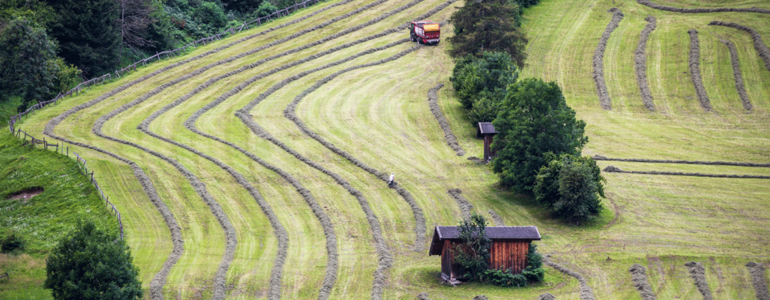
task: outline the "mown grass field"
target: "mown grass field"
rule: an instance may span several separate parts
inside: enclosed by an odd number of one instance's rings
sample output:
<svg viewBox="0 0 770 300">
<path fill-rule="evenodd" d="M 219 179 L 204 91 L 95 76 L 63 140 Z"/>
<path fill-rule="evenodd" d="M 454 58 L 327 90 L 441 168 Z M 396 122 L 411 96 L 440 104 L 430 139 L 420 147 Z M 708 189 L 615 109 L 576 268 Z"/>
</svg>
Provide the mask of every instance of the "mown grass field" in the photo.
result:
<svg viewBox="0 0 770 300">
<path fill-rule="evenodd" d="M 435 47 L 422 47 L 394 61 L 341 74 L 302 99 L 295 113 L 311 130 L 364 163 L 386 174 L 395 173 L 397 182 L 413 195 L 427 222 L 426 244 L 415 246 L 415 216 L 409 204 L 381 180 L 333 152 L 305 134 L 282 112 L 295 97 L 324 77 L 351 66 L 378 61 L 414 46 L 405 42 L 305 76 L 274 92 L 249 111 L 253 121 L 294 152 L 343 178 L 366 199 L 378 222 L 394 264 L 385 272 L 384 299 L 412 299 L 422 291 L 434 299 L 468 299 L 483 293 L 491 299 L 534 299 L 546 290 L 561 299 L 579 299 L 578 282 L 548 267 L 545 285 L 508 289 L 471 284 L 451 288 L 439 285 L 440 258 L 426 256 L 433 226 L 457 224 L 461 210 L 446 190 L 459 188 L 480 214 L 494 209 L 510 225 L 537 225 L 543 237 L 538 250 L 586 277 L 598 299 L 639 299 L 627 269 L 635 262 L 647 267 L 648 279 L 659 299 L 699 299 L 684 263 L 692 259 L 704 263 L 709 284 L 717 299 L 742 299 L 754 297 L 745 263 L 752 260 L 768 264 L 770 181 L 758 179 L 721 179 L 607 173 L 607 208 L 594 223 L 574 228 L 552 219 L 528 197 L 501 190 L 491 169 L 465 159 L 469 156 L 481 156 L 482 146 L 447 82 L 453 66 L 444 42 Z M 654 10 L 631 1 L 546 0 L 525 12 L 524 29 L 530 39 L 528 65 L 520 75 L 557 81 L 580 119 L 586 120 L 590 142 L 583 154 L 625 158 L 716 160 L 767 163 L 770 159 L 768 104 L 770 77 L 745 31 L 705 25 L 712 20 L 731 21 L 755 28 L 770 42 L 770 20 L 766 15 L 743 13 L 679 14 Z M 141 165 L 182 229 L 184 252 L 168 276 L 163 291 L 165 298 L 211 298 L 213 277 L 225 252 L 225 231 L 186 177 L 166 161 L 140 149 L 96 136 L 91 129 L 99 118 L 162 85 L 207 65 L 286 37 L 368 4 L 357 0 L 310 17 L 305 21 L 236 45 L 151 78 L 65 119 L 54 131 L 60 136 L 110 151 Z M 233 62 L 223 64 L 166 89 L 107 121 L 102 130 L 106 135 L 135 143 L 178 161 L 202 181 L 234 227 L 238 243 L 226 277 L 228 299 L 265 298 L 279 246 L 271 224 L 253 197 L 226 171 L 205 158 L 135 129 L 147 117 L 210 79 L 259 60 L 320 39 L 372 19 L 410 1 L 390 0 L 363 12 Z M 230 76 L 195 94 L 151 123 L 148 130 L 212 156 L 241 174 L 261 193 L 289 235 L 280 283 L 282 299 L 315 298 L 330 266 L 323 226 L 304 199 L 286 179 L 233 148 L 190 131 L 183 124 L 195 112 L 254 75 L 400 25 L 444 2 L 437 0 L 424 0 L 369 27 Z M 334 179 L 253 132 L 234 114 L 272 86 L 291 76 L 408 37 L 405 30 L 357 44 L 262 78 L 203 114 L 195 123 L 199 130 L 230 142 L 290 174 L 310 192 L 332 222 L 338 256 L 335 282 L 328 299 L 369 299 L 380 262 L 372 226 L 359 201 Z M 100 152 L 74 146 L 99 176 L 99 182 L 122 213 L 127 237 L 146 288 L 173 249 L 168 228 L 127 165 Z M 46 123 L 61 113 L 153 71 L 336 3 L 332 1 L 304 10 L 292 16 L 197 49 L 193 53 L 142 68 L 123 79 L 100 86 L 38 112 L 19 124 L 23 129 L 41 137 Z M 610 39 L 603 63 L 614 110 L 601 110 L 591 76 L 593 51 L 612 14 L 605 12 L 615 5 L 626 15 Z M 642 104 L 634 73 L 633 54 L 647 15 L 654 15 L 659 22 L 648 43 L 648 77 L 658 113 L 649 113 Z M 700 107 L 688 73 L 689 28 L 700 31 L 702 74 L 714 111 L 706 113 Z M 628 170 L 645 170 L 768 175 L 767 169 L 755 168 L 603 162 Z M 426 91 L 441 82 L 448 86 L 439 91 L 439 102 L 467 154 L 461 158 L 450 149 L 428 107 Z M 754 110 L 746 113 L 736 93 L 728 51 L 719 39 L 730 39 L 738 47 L 742 73 Z M 678 7 L 727 6 L 770 8 L 769 3 L 754 1 L 660 1 Z M 436 22 L 447 19 L 460 1 L 429 17 Z M 451 25 L 443 27 L 444 38 L 452 32 Z"/>
</svg>

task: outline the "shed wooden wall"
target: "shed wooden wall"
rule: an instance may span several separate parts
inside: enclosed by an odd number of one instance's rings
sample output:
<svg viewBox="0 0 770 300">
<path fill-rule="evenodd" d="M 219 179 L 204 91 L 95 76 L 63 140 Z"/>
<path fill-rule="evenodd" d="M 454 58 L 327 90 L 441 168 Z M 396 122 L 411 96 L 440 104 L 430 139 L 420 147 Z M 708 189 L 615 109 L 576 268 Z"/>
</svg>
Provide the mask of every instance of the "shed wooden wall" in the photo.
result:
<svg viewBox="0 0 770 300">
<path fill-rule="evenodd" d="M 495 156 L 495 152 L 491 150 L 491 144 L 493 141 L 494 137 L 495 136 L 491 134 L 488 134 L 484 135 L 484 161 L 486 161 L 490 159 L 488 158 Z"/>
<path fill-rule="evenodd" d="M 530 241 L 514 240 L 509 241 L 505 240 L 494 240 L 490 250 L 490 269 L 511 269 L 514 274 L 520 274 L 526 266 L 526 256 L 528 252 Z"/>
<path fill-rule="evenodd" d="M 445 240 L 444 245 L 441 256 L 441 260 L 442 272 L 451 278 L 456 276 L 458 274 L 453 274 L 452 266 L 453 262 L 452 252 L 451 254 L 452 242 L 449 240 Z"/>
</svg>

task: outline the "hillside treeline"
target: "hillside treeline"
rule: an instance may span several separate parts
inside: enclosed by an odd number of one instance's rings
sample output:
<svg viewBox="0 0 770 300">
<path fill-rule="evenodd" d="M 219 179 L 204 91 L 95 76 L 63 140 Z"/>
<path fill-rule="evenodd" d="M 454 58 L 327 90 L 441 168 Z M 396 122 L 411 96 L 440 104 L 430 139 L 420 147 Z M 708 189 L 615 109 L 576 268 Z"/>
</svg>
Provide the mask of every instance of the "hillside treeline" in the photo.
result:
<svg viewBox="0 0 770 300">
<path fill-rule="evenodd" d="M 48 100 L 76 85 L 84 79 L 104 74 L 161 51 L 169 50 L 228 28 L 233 27 L 291 5 L 301 0 L 30 0 L 2 0 L 0 4 L 0 109 L 1 124 L 6 121 L 7 116 L 36 102 Z"/>
</svg>

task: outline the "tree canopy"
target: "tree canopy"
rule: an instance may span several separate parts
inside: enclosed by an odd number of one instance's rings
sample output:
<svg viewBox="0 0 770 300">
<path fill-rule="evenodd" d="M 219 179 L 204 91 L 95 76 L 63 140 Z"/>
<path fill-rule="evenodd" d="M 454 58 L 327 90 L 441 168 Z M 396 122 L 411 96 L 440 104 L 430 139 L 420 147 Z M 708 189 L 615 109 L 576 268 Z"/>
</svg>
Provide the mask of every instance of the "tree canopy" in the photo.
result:
<svg viewBox="0 0 770 300">
<path fill-rule="evenodd" d="M 453 74 L 450 80 L 457 93 L 459 100 L 464 107 L 469 110 L 469 118 L 472 124 L 479 122 L 491 122 L 497 115 L 499 104 L 504 99 L 507 86 L 515 82 L 518 77 L 518 69 L 507 52 L 484 52 L 479 58 L 469 55 L 458 61 L 453 70 Z"/>
<path fill-rule="evenodd" d="M 502 104 L 498 116 L 493 122 L 498 133 L 491 147 L 497 151 L 497 156 L 492 162 L 494 172 L 498 174 L 502 185 L 511 187 L 520 192 L 531 192 L 535 183 L 536 174 L 547 162 L 543 154 L 550 152 L 557 155 L 566 154 L 579 155 L 582 148 L 589 140 L 584 135 L 585 122 L 576 119 L 574 110 L 568 106 L 558 85 L 554 82 L 546 83 L 541 79 L 528 78 L 519 81 L 509 86 L 506 98 Z"/>
<path fill-rule="evenodd" d="M 47 260 L 46 270 L 47 278 L 44 284 L 45 289 L 51 289 L 54 299 L 141 299 L 143 295 L 141 284 L 137 278 L 138 270 L 133 264 L 129 249 L 125 242 L 101 230 L 97 229 L 93 222 L 88 221 L 83 223 L 79 223 L 74 231 L 61 240 L 51 253 Z"/>
<path fill-rule="evenodd" d="M 49 29 L 52 36 L 58 40 L 60 48 L 59 55 L 82 70 L 89 77 L 96 76 L 113 71 L 113 67 L 117 65 L 119 58 L 121 43 L 119 4 L 113 0 L 63 0 L 49 1 L 49 5 L 58 13 L 58 18 Z"/>
<path fill-rule="evenodd" d="M 469 1 L 452 15 L 449 21 L 454 25 L 455 35 L 447 39 L 452 44 L 449 54 L 455 58 L 462 58 L 469 54 L 477 56 L 489 51 L 500 51 L 508 53 L 519 68 L 523 68 L 526 57 L 525 47 L 528 41 L 518 27 L 519 6 L 512 1 L 506 0 L 480 0 L 476 1 Z"/>
<path fill-rule="evenodd" d="M 568 154 L 564 154 L 559 157 L 551 153 L 547 153 L 545 157 L 548 163 L 540 169 L 537 175 L 534 190 L 535 198 L 542 206 L 551 211 L 557 216 L 565 219 L 571 223 L 578 224 L 596 216 L 602 209 L 600 197 L 604 197 L 603 179 L 600 169 L 594 160 L 589 157 L 581 157 Z"/>
<path fill-rule="evenodd" d="M 60 69 L 60 65 L 56 63 L 56 52 L 57 46 L 55 42 L 49 38 L 44 29 L 26 18 L 14 17 L 4 28 L 0 37 L 0 88 L 0 97 L 6 97 L 14 95 L 19 96 L 26 102 L 47 100 L 55 86 L 54 78 Z"/>
</svg>

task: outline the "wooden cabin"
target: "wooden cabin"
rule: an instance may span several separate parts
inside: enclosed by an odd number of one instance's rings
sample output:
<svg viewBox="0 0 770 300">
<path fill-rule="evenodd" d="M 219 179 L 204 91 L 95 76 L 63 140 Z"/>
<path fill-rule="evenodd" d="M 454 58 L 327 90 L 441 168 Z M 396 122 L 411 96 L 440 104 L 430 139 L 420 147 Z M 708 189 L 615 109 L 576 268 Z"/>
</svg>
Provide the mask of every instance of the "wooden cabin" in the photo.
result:
<svg viewBox="0 0 770 300">
<path fill-rule="evenodd" d="M 515 274 L 520 274 L 526 267 L 526 256 L 528 252 L 530 244 L 533 240 L 541 240 L 540 234 L 536 226 L 506 226 L 502 227 L 486 227 L 487 237 L 493 241 L 490 250 L 490 260 L 489 265 L 490 269 L 501 269 L 505 270 L 509 269 Z M 448 281 L 451 281 L 462 277 L 462 272 L 457 264 L 454 262 L 452 252 L 456 243 L 460 243 L 460 232 L 458 226 L 436 226 L 429 252 L 429 256 L 436 255 L 441 255 L 442 278 Z"/>
<path fill-rule="evenodd" d="M 493 137 L 497 134 L 495 128 L 491 122 L 479 122 L 477 130 L 477 138 L 483 138 L 484 142 L 484 153 L 483 158 L 484 162 L 489 162 L 492 157 L 496 156 L 496 153 L 491 149 L 491 145 L 493 141 Z"/>
</svg>

